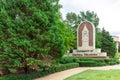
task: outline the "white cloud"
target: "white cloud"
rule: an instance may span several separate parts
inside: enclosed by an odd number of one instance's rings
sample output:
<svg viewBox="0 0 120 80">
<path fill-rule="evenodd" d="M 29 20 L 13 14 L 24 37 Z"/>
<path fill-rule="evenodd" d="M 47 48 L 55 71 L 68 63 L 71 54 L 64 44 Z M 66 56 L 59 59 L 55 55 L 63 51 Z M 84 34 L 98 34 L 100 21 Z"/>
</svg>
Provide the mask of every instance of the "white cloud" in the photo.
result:
<svg viewBox="0 0 120 80">
<path fill-rule="evenodd" d="M 120 27 L 119 29 L 120 25 L 120 0 L 60 0 L 60 4 L 64 5 L 63 6 L 62 10 L 61 8 L 61 13 L 62 13 L 64 20 L 66 15 L 68 12 L 76 12 L 74 13 L 79 14 L 80 11 L 88 11 L 86 10 L 94 11 L 96 14 L 97 12 L 97 14 L 100 19 L 99 26 L 100 28 L 104 27 L 105 29 L 111 33 L 111 35 L 116 35 L 120 36 Z"/>
</svg>

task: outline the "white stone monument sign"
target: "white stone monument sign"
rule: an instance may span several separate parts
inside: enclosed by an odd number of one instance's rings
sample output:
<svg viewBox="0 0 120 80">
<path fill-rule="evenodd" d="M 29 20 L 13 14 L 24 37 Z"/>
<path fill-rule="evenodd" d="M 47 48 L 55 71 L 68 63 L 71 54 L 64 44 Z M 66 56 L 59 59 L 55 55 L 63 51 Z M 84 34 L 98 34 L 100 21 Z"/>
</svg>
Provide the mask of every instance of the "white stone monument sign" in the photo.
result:
<svg viewBox="0 0 120 80">
<path fill-rule="evenodd" d="M 77 57 L 87 57 L 102 58 L 107 58 L 107 53 L 103 52 L 101 54 L 101 49 L 95 49 L 95 28 L 93 24 L 87 21 L 82 22 L 78 27 L 77 30 L 77 50 L 73 50 L 73 52 L 72 56 Z"/>
</svg>

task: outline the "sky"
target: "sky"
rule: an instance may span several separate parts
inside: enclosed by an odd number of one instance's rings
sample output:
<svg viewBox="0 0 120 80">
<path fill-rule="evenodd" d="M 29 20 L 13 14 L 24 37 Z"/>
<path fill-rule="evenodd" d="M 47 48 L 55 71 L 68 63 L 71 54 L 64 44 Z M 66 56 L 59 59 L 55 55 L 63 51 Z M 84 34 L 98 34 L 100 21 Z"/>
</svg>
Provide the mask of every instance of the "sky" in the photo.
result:
<svg viewBox="0 0 120 80">
<path fill-rule="evenodd" d="M 61 10 L 60 10 L 62 14 L 63 19 L 65 19 L 66 14 L 69 12 L 73 12 L 77 14 L 81 13 L 79 12 L 81 11 L 85 11 L 89 10 L 90 11 L 94 11 L 94 13 L 96 13 L 100 20 L 99 23 L 98 27 L 101 28 L 103 28 L 104 27 L 106 31 L 109 31 L 111 35 L 118 36 L 120 37 L 120 0 L 60 0 L 60 3 L 62 6 Z"/>
</svg>

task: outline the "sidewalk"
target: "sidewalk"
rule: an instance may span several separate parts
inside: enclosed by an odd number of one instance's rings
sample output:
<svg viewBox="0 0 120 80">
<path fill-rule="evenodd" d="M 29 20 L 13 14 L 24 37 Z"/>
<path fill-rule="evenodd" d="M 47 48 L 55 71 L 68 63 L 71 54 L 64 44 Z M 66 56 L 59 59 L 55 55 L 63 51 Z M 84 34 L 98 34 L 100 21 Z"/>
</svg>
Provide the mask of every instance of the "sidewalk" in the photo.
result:
<svg viewBox="0 0 120 80">
<path fill-rule="evenodd" d="M 116 69 L 120 69 L 120 64 L 118 65 L 109 66 L 97 67 L 81 67 L 67 70 L 55 73 L 49 75 L 41 78 L 35 79 L 33 80 L 63 80 L 68 77 L 73 75 L 84 71 L 89 69 L 98 70 L 103 70 Z"/>
</svg>

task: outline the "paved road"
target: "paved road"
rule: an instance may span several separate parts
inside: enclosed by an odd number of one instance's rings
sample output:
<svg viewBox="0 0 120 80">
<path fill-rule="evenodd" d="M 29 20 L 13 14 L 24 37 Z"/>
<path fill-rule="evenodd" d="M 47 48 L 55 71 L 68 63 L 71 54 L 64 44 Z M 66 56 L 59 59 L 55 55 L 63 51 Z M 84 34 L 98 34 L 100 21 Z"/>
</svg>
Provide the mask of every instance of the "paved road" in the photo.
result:
<svg viewBox="0 0 120 80">
<path fill-rule="evenodd" d="M 35 79 L 36 80 L 63 80 L 68 77 L 73 75 L 84 71 L 89 69 L 96 70 L 103 70 L 116 69 L 120 69 L 120 65 L 112 65 L 114 66 L 110 66 L 96 67 L 81 67 L 67 70 L 55 73 L 49 75 L 41 78 Z"/>
</svg>

